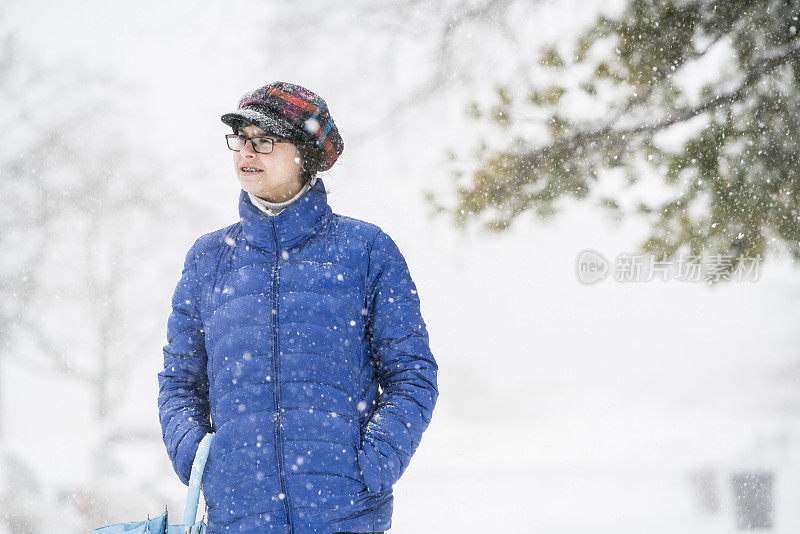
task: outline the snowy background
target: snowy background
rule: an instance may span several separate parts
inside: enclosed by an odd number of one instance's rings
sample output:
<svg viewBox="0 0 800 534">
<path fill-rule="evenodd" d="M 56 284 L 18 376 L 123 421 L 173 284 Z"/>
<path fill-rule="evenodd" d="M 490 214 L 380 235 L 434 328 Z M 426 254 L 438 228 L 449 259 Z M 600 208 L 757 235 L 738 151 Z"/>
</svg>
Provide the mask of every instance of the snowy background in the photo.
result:
<svg viewBox="0 0 800 534">
<path fill-rule="evenodd" d="M 774 532 L 793 532 L 800 528 L 800 347 L 798 270 L 785 258 L 762 264 L 758 280 L 710 288 L 701 283 L 660 282 L 580 284 L 574 271 L 577 253 L 589 247 L 610 258 L 635 249 L 648 230 L 635 223 L 616 224 L 587 204 L 564 204 L 562 214 L 549 224 L 524 215 L 507 234 L 456 230 L 446 218 L 433 216 L 422 194 L 451 190 L 453 166 L 446 151 L 473 147 L 479 135 L 464 113 L 468 102 L 484 100 L 497 80 L 537 76 L 536 52 L 543 43 L 577 34 L 603 9 L 613 14 L 622 3 L 579 0 L 511 4 L 502 18 L 472 13 L 466 2 L 254 1 L 0 1 L 1 189 L 20 210 L 3 214 L 3 270 L 25 269 L 25 294 L 3 284 L 3 310 L 23 320 L 4 333 L 0 365 L 0 529 L 1 533 L 84 532 L 99 525 L 157 515 L 167 503 L 174 519 L 181 515 L 185 490 L 173 472 L 161 439 L 155 399 L 170 300 L 186 251 L 197 236 L 237 221 L 238 188 L 219 115 L 233 109 L 243 92 L 275 80 L 298 82 L 326 98 L 345 141 L 344 155 L 324 177 L 334 211 L 377 223 L 398 242 L 417 284 L 439 372 L 440 399 L 433 420 L 408 470 L 395 488 L 394 532 L 719 533 L 737 530 L 732 477 L 739 472 L 765 471 L 774 475 Z"/>
</svg>

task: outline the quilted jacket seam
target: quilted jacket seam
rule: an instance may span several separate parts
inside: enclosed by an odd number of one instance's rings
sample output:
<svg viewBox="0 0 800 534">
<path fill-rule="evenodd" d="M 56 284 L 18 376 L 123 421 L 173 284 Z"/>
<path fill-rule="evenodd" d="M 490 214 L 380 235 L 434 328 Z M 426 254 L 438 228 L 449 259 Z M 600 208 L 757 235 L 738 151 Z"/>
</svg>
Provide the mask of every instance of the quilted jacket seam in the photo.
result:
<svg viewBox="0 0 800 534">
<path fill-rule="evenodd" d="M 211 345 L 207 347 L 208 352 L 214 354 L 217 346 L 220 342 L 228 337 L 235 332 L 241 330 L 257 327 L 269 327 L 269 325 L 260 323 L 244 325 L 237 325 L 215 339 Z M 213 371 L 217 372 L 218 368 Z"/>
<path fill-rule="evenodd" d="M 277 508 L 255 512 L 248 513 L 229 521 L 215 521 L 215 525 L 229 525 L 248 517 L 252 516 L 256 516 L 264 514 L 270 514 L 279 511 L 283 512 L 284 508 Z"/>
</svg>

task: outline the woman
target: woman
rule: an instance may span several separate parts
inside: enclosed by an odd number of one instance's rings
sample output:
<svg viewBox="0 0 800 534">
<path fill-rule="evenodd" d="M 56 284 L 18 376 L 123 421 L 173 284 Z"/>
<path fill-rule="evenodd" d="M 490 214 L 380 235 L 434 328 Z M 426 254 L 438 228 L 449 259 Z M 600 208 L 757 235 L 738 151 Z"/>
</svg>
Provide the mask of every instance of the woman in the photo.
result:
<svg viewBox="0 0 800 534">
<path fill-rule="evenodd" d="M 199 237 L 189 251 L 172 302 L 158 402 L 164 442 L 177 475 L 187 485 L 197 445 L 207 432 L 216 432 L 204 473 L 203 490 L 208 508 L 208 532 L 318 534 L 380 532 L 390 528 L 393 502 L 392 487 L 407 466 L 430 420 L 437 397 L 437 365 L 431 353 L 416 288 L 403 257 L 393 240 L 376 225 L 331 212 L 323 182 L 315 173 L 329 169 L 343 151 L 343 143 L 323 98 L 297 85 L 277 81 L 242 96 L 237 111 L 223 115 L 221 120 L 234 130 L 226 139 L 242 189 L 239 199 L 240 222 Z"/>
</svg>

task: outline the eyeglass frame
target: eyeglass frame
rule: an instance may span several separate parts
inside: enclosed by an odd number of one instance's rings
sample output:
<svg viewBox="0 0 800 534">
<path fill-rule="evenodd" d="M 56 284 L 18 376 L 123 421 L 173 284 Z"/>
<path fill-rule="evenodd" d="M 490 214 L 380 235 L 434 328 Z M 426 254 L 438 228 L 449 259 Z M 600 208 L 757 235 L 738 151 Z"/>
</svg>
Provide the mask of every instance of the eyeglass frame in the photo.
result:
<svg viewBox="0 0 800 534">
<path fill-rule="evenodd" d="M 260 154 L 269 154 L 273 152 L 275 143 L 309 144 L 315 144 L 311 142 L 294 141 L 286 139 L 272 137 L 260 136 L 247 137 L 239 134 L 232 133 L 225 135 L 226 140 L 226 144 L 230 150 L 237 152 L 241 151 L 246 145 L 248 140 L 250 140 L 253 151 Z M 270 149 L 269 152 L 259 152 L 252 140 L 255 139 L 269 140 Z M 244 138 L 245 140 L 241 148 L 237 150 L 230 147 L 230 140 L 234 138 Z"/>
</svg>

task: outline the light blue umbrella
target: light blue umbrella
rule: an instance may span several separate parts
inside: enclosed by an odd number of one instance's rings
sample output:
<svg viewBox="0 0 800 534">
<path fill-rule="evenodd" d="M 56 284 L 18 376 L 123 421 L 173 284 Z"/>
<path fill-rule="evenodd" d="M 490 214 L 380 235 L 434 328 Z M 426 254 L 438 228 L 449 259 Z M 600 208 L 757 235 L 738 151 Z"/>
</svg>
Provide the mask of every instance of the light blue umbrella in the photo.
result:
<svg viewBox="0 0 800 534">
<path fill-rule="evenodd" d="M 168 514 L 166 506 L 164 512 L 159 516 L 142 521 L 114 524 L 94 529 L 94 534 L 143 534 L 147 533 L 154 534 L 205 534 L 207 526 L 204 520 L 196 521 L 197 511 L 202 481 L 202 477 L 214 433 L 209 433 L 204 436 L 199 445 L 193 463 L 189 483 L 182 524 L 168 525 Z"/>
</svg>

